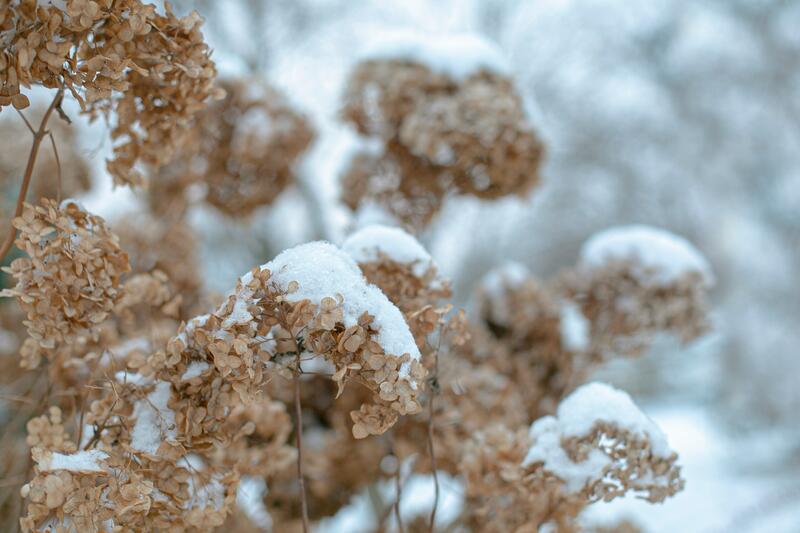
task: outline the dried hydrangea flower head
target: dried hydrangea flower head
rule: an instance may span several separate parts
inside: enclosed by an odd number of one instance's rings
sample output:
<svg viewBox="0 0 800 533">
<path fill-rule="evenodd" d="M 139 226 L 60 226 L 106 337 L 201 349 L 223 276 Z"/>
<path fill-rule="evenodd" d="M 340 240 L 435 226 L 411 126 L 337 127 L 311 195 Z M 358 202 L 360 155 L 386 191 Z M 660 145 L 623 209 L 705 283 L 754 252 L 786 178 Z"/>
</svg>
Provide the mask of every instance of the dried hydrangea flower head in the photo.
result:
<svg viewBox="0 0 800 533">
<path fill-rule="evenodd" d="M 26 325 L 31 336 L 43 349 L 50 350 L 92 335 L 98 325 L 106 319 L 121 295 L 119 278 L 130 269 L 127 256 L 120 248 L 117 237 L 109 230 L 102 218 L 89 214 L 75 201 L 67 200 L 59 204 L 51 200 L 43 200 L 41 206 L 26 205 L 22 217 L 13 220 L 13 224 L 20 232 L 15 244 L 28 256 L 14 260 L 5 270 L 16 279 L 16 286 L 3 291 L 0 295 L 16 298 L 27 315 Z"/>
<path fill-rule="evenodd" d="M 186 204 L 186 188 L 195 184 L 205 189 L 205 201 L 232 217 L 245 216 L 260 206 L 271 204 L 280 193 L 295 180 L 297 162 L 315 137 L 309 119 L 293 109 L 285 97 L 276 90 L 258 79 L 228 79 L 217 84 L 227 93 L 223 99 L 211 105 L 197 117 L 197 125 L 191 135 L 191 142 L 187 143 L 174 163 L 163 168 L 150 192 L 150 201 L 157 211 L 169 212 Z"/>
<path fill-rule="evenodd" d="M 473 300 L 472 343 L 464 348 L 465 355 L 477 362 L 489 364 L 514 382 L 525 399 L 526 410 L 533 418 L 553 412 L 561 398 L 585 378 L 591 363 L 588 356 L 589 333 L 586 321 L 581 322 L 572 304 L 561 301 L 549 286 L 539 281 L 522 264 L 511 262 L 499 266 L 486 274 L 479 285 Z"/>
<path fill-rule="evenodd" d="M 75 130 L 59 120 L 53 120 L 48 127 L 57 143 L 58 159 L 49 145 L 45 145 L 39 153 L 33 173 L 28 197 L 57 199 L 59 191 L 65 197 L 74 197 L 79 193 L 87 191 L 91 187 L 90 171 L 87 161 L 81 152 Z M 25 161 L 19 157 L 30 149 L 30 134 L 24 123 L 14 114 L 2 114 L 0 118 L 0 128 L 3 132 L 3 149 L 0 153 L 0 189 L 3 193 L 0 203 L 0 234 L 6 234 L 13 217 L 16 195 L 12 191 L 19 186 L 18 182 L 25 170 Z M 32 123 L 39 123 L 45 109 L 37 107 L 26 113 Z"/>
<path fill-rule="evenodd" d="M 656 334 L 664 332 L 677 336 L 685 343 L 705 334 L 709 327 L 707 295 L 715 280 L 707 261 L 697 249 L 684 238 L 659 229 L 645 226 L 622 226 L 601 232 L 590 239 L 583 246 L 578 267 L 563 277 L 561 290 L 569 300 L 574 301 L 591 325 L 592 349 L 604 358 L 610 354 L 637 355 L 650 347 Z"/>
<path fill-rule="evenodd" d="M 323 358 L 336 368 L 332 377 L 342 390 L 347 380 L 356 379 L 373 392 L 372 403 L 350 414 L 354 421 L 353 433 L 357 438 L 382 433 L 396 421 L 398 416 L 418 412 L 420 408 L 417 398 L 425 372 L 419 361 L 420 353 L 401 313 L 378 288 L 368 283 L 352 259 L 333 245 L 319 242 L 299 246 L 279 254 L 273 261 L 253 270 L 240 279 L 235 290 L 214 314 L 193 319 L 170 344 L 165 363 L 168 368 L 185 366 L 195 361 L 212 363 L 220 375 L 245 399 L 263 382 L 264 364 L 280 373 L 294 368 L 296 358 L 305 359 Z"/>
<path fill-rule="evenodd" d="M 359 154 L 344 177 L 346 203 L 354 210 L 367 201 L 378 203 L 404 222 L 420 228 L 439 210 L 444 196 L 449 193 L 469 194 L 482 198 L 495 198 L 511 194 L 524 195 L 538 182 L 538 168 L 544 151 L 528 120 L 523 103 L 510 80 L 508 67 L 498 50 L 473 35 L 452 35 L 434 39 L 404 34 L 394 35 L 367 49 L 351 75 L 344 98 L 343 116 L 363 134 L 379 137 L 385 143 L 381 154 Z"/>
<path fill-rule="evenodd" d="M 464 468 L 472 520 L 490 531 L 536 531 L 546 523 L 560 531 L 579 531 L 574 520 L 585 506 L 598 501 L 609 501 L 630 492 L 651 502 L 660 502 L 682 490 L 684 482 L 676 465 L 677 455 L 671 451 L 661 430 L 638 409 L 627 394 L 602 383 L 591 383 L 578 388 L 560 403 L 557 416 L 546 416 L 534 422 L 527 437 L 498 427 L 477 436 L 470 446 Z"/>
<path fill-rule="evenodd" d="M 0 106 L 12 105 L 18 109 L 26 108 L 30 102 L 20 89 L 34 84 L 52 88 L 65 88 L 78 100 L 84 113 L 93 118 L 113 114 L 116 119 L 111 135 L 117 142 L 107 168 L 117 183 L 139 185 L 145 181 L 140 165 L 161 166 L 170 160 L 192 124 L 193 116 L 215 92 L 212 86 L 216 71 L 200 30 L 203 21 L 195 12 L 179 19 L 167 2 L 164 15 L 157 13 L 155 6 L 136 0 L 66 0 L 62 2 L 43 2 L 35 0 L 4 1 L 0 13 Z"/>
<path fill-rule="evenodd" d="M 449 283 L 440 277 L 434 261 L 422 245 L 411 235 L 400 228 L 378 225 L 371 225 L 357 231 L 348 237 L 342 245 L 342 249 L 356 261 L 369 282 L 379 287 L 387 296 L 403 313 L 420 348 L 424 347 L 426 337 L 432 333 L 449 307 L 440 305 L 451 296 Z"/>
</svg>

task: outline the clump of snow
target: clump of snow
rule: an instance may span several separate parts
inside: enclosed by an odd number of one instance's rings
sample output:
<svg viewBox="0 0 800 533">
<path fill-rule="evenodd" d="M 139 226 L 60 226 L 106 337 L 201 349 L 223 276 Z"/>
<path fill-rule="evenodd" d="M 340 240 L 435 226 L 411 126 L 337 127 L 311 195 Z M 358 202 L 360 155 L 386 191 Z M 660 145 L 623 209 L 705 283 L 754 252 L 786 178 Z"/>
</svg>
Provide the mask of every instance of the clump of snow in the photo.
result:
<svg viewBox="0 0 800 533">
<path fill-rule="evenodd" d="M 389 300 L 379 288 L 367 282 L 355 261 L 346 253 L 330 243 L 320 241 L 305 244 L 286 250 L 260 268 L 271 272 L 270 280 L 287 292 L 291 285 L 295 290 L 286 295 L 286 301 L 295 302 L 307 299 L 317 305 L 325 298 L 334 298 L 340 294 L 343 299 L 343 319 L 346 327 L 356 325 L 359 318 L 365 311 L 374 317 L 373 325 L 380 330 L 376 340 L 387 354 L 398 356 L 406 354 L 419 361 L 420 353 L 401 312 Z M 239 279 L 243 288 L 237 296 L 234 309 L 239 301 L 249 301 L 251 296 L 245 286 L 252 280 L 252 273 L 248 272 Z M 410 370 L 408 363 L 400 367 L 400 375 L 405 378 Z"/>
<path fill-rule="evenodd" d="M 105 468 L 100 461 L 107 459 L 109 455 L 99 450 L 93 449 L 91 450 L 81 451 L 71 454 L 63 454 L 55 452 L 46 455 L 43 459 L 38 462 L 38 466 L 41 471 L 67 470 L 73 472 L 104 472 Z"/>
<path fill-rule="evenodd" d="M 583 244 L 580 255 L 582 263 L 591 268 L 599 268 L 613 261 L 633 261 L 636 266 L 642 267 L 644 271 L 640 272 L 644 281 L 652 281 L 668 284 L 685 274 L 691 272 L 699 273 L 707 285 L 711 286 L 714 282 L 714 276 L 706 259 L 688 240 L 667 231 L 643 225 L 632 225 L 611 228 L 596 234 Z"/>
<path fill-rule="evenodd" d="M 359 230 L 348 237 L 342 245 L 342 249 L 352 257 L 357 263 L 364 263 L 378 260 L 380 252 L 398 263 L 407 264 L 412 264 L 412 270 L 416 276 L 421 277 L 434 264 L 430 255 L 416 238 L 400 228 L 382 225 L 372 225 Z"/>
<path fill-rule="evenodd" d="M 154 390 L 143 400 L 136 402 L 133 415 L 136 420 L 131 436 L 131 447 L 138 451 L 155 455 L 164 437 L 173 439 L 176 435 L 175 422 L 175 414 L 167 405 L 171 395 L 171 386 L 169 382 L 162 381 L 157 383 Z"/>
<path fill-rule="evenodd" d="M 421 64 L 436 72 L 447 76 L 456 81 L 462 80 L 482 70 L 504 75 L 508 75 L 511 70 L 508 62 L 497 46 L 474 34 L 458 33 L 434 36 L 411 32 L 392 32 L 369 44 L 360 55 L 360 60 L 406 60 Z"/>
<path fill-rule="evenodd" d="M 561 343 L 563 347 L 570 351 L 581 352 L 589 349 L 590 339 L 591 325 L 578 306 L 570 302 L 565 302 L 561 305 L 560 312 L 560 325 Z"/>
<path fill-rule="evenodd" d="M 557 476 L 565 482 L 567 489 L 571 492 L 579 491 L 589 480 L 602 478 L 604 468 L 610 464 L 610 458 L 598 449 L 592 449 L 585 460 L 576 463 L 571 460 L 561 445 L 562 429 L 560 422 L 556 417 L 548 416 L 536 420 L 532 425 L 529 433 L 535 444 L 529 449 L 523 461 L 523 465 L 528 465 L 540 462 L 544 463 L 544 468 Z"/>
<path fill-rule="evenodd" d="M 243 476 L 240 481 L 237 493 L 237 506 L 250 520 L 254 526 L 269 532 L 272 528 L 272 519 L 263 501 L 263 498 L 267 491 L 267 485 L 263 478 L 251 476 Z"/>
<path fill-rule="evenodd" d="M 140 374 L 126 371 L 119 371 L 115 373 L 115 378 L 117 382 L 122 383 L 128 383 L 133 384 L 137 386 L 146 386 L 153 383 L 152 378 L 144 376 Z"/>
<path fill-rule="evenodd" d="M 188 366 L 186 371 L 181 375 L 181 381 L 187 381 L 199 376 L 208 369 L 211 367 L 207 362 L 203 361 L 192 361 Z"/>
<path fill-rule="evenodd" d="M 598 449 L 592 450 L 584 461 L 574 463 L 561 446 L 561 439 L 588 435 L 597 422 L 610 423 L 648 441 L 653 455 L 667 458 L 671 453 L 666 437 L 657 425 L 636 406 L 628 394 L 603 383 L 594 382 L 579 387 L 559 404 L 556 416 L 547 416 L 534 421 L 529 433 L 534 441 L 523 462 L 524 466 L 542 461 L 545 468 L 564 480 L 569 491 L 579 490 L 590 480 L 602 477 L 604 468 L 611 463 L 611 458 Z"/>
</svg>

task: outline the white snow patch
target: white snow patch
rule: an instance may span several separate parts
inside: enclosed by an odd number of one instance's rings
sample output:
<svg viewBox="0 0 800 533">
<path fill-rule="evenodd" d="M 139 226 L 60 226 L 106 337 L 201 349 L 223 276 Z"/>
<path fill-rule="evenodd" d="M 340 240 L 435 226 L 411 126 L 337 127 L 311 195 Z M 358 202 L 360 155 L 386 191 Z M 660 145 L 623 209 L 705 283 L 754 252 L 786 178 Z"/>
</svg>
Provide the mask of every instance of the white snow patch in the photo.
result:
<svg viewBox="0 0 800 533">
<path fill-rule="evenodd" d="M 190 476 L 188 480 L 190 499 L 185 503 L 184 507 L 188 509 L 212 507 L 217 510 L 223 508 L 225 497 L 225 489 L 218 479 L 218 475 L 212 475 L 208 482 L 203 484 L 198 484 L 194 476 Z"/>
<path fill-rule="evenodd" d="M 208 369 L 211 367 L 207 362 L 203 361 L 192 361 L 188 366 L 186 371 L 182 374 L 181 379 L 183 381 L 187 381 L 199 376 Z"/>
<path fill-rule="evenodd" d="M 105 467 L 99 462 L 108 458 L 108 455 L 100 450 L 92 449 L 93 450 L 81 451 L 71 454 L 63 454 L 56 452 L 51 453 L 45 456 L 38 464 L 40 471 L 47 471 L 66 470 L 74 472 L 105 472 Z"/>
<path fill-rule="evenodd" d="M 565 302 L 561 304 L 560 313 L 560 322 L 561 344 L 568 350 L 578 352 L 586 351 L 589 347 L 590 339 L 591 325 L 580 309 L 576 304 L 569 302 Z"/>
<path fill-rule="evenodd" d="M 272 519 L 264 503 L 263 498 L 267 491 L 267 485 L 263 478 L 251 476 L 242 476 L 237 492 L 237 506 L 248 518 L 255 526 L 269 532 L 272 528 Z"/>
<path fill-rule="evenodd" d="M 599 268 L 613 261 L 631 261 L 645 269 L 641 274 L 643 281 L 651 281 L 668 284 L 685 274 L 691 272 L 699 273 L 708 286 L 714 285 L 714 277 L 707 260 L 688 240 L 667 231 L 643 225 L 633 225 L 610 228 L 597 234 L 584 243 L 580 253 L 582 263 L 591 268 Z"/>
<path fill-rule="evenodd" d="M 155 455 L 162 441 L 162 437 L 171 438 L 176 437 L 175 422 L 175 414 L 167 405 L 171 395 L 171 386 L 169 382 L 162 381 L 156 384 L 154 391 L 149 394 L 146 400 L 137 401 L 134 408 L 134 416 L 136 420 L 132 433 L 131 444 L 132 448 L 138 451 Z"/>
<path fill-rule="evenodd" d="M 400 228 L 382 225 L 372 225 L 359 230 L 348 237 L 342 245 L 342 249 L 352 257 L 357 263 L 365 263 L 378 260 L 380 252 L 399 264 L 412 264 L 412 270 L 415 275 L 421 277 L 434 264 L 430 255 L 416 238 Z"/>
<path fill-rule="evenodd" d="M 579 387 L 559 404 L 556 416 L 546 416 L 535 421 L 531 426 L 530 435 L 534 441 L 523 462 L 524 466 L 542 461 L 545 468 L 564 480 L 569 491 L 580 490 L 589 480 L 602 477 L 604 468 L 610 464 L 611 459 L 599 450 L 592 450 L 585 461 L 573 463 L 561 446 L 561 439 L 587 435 L 598 421 L 611 423 L 649 441 L 653 454 L 659 457 L 668 457 L 671 452 L 665 435 L 652 420 L 639 410 L 628 394 L 603 383 L 594 382 Z"/>
<path fill-rule="evenodd" d="M 153 379 L 151 377 L 147 377 L 140 374 L 126 371 L 119 371 L 115 373 L 115 378 L 117 382 L 122 383 L 128 383 L 133 384 L 137 386 L 145 386 L 153 383 Z"/>
<path fill-rule="evenodd" d="M 368 45 L 360 55 L 360 60 L 407 60 L 421 64 L 456 81 L 460 81 L 482 70 L 504 75 L 508 75 L 511 70 L 509 63 L 496 45 L 476 35 L 467 33 L 457 33 L 435 36 L 406 31 L 387 33 Z"/>
</svg>

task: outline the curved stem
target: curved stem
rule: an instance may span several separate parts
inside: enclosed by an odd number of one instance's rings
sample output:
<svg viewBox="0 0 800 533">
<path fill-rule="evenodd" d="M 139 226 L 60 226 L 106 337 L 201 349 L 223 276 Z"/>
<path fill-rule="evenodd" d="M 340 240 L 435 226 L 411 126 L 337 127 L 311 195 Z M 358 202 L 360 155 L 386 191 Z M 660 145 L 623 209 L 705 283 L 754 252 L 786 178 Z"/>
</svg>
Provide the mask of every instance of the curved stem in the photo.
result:
<svg viewBox="0 0 800 533">
<path fill-rule="evenodd" d="M 48 132 L 46 127 L 50 117 L 55 109 L 59 107 L 63 99 L 64 89 L 60 88 L 44 115 L 37 130 L 33 134 L 33 141 L 29 155 L 25 171 L 17 200 L 15 212 L 7 235 L 0 249 L 0 261 L 2 261 L 13 245 L 16 235 L 16 229 L 13 225 L 13 218 L 19 217 L 22 213 L 26 196 L 28 191 L 40 145 Z"/>
</svg>

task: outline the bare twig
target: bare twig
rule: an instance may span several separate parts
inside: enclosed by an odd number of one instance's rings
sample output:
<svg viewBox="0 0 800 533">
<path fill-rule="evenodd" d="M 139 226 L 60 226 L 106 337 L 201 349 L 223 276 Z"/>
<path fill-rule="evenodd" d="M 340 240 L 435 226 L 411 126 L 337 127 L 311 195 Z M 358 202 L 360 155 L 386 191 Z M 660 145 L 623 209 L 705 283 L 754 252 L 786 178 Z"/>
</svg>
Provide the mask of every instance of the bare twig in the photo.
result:
<svg viewBox="0 0 800 533">
<path fill-rule="evenodd" d="M 429 520 L 429 531 L 433 533 L 435 526 L 435 521 L 440 495 L 440 489 L 437 470 L 437 466 L 434 443 L 434 399 L 439 390 L 438 373 L 438 361 L 442 338 L 444 334 L 443 327 L 440 327 L 439 336 L 436 349 L 433 355 L 433 371 L 429 381 L 429 413 L 427 433 L 429 451 L 431 463 L 432 474 L 434 482 L 434 501 Z"/>
<path fill-rule="evenodd" d="M 56 163 L 57 167 L 57 201 L 60 205 L 62 198 L 62 169 L 58 152 L 55 140 L 53 134 L 49 130 L 48 135 L 50 140 Z"/>
<path fill-rule="evenodd" d="M 307 500 L 304 481 L 303 460 L 302 423 L 302 414 L 300 380 L 300 352 L 298 349 L 296 357 L 296 367 L 294 373 L 294 386 L 296 425 L 296 429 L 297 465 L 297 473 L 299 485 L 301 504 L 303 527 L 304 533 L 308 533 L 309 527 Z"/>
<path fill-rule="evenodd" d="M 36 134 L 36 129 L 35 131 L 31 124 L 22 112 L 21 110 L 17 109 L 17 112 L 20 116 L 26 125 L 31 134 L 34 135 Z"/>
<path fill-rule="evenodd" d="M 39 149 L 42 141 L 48 132 L 46 128 L 48 121 L 54 110 L 59 109 L 63 98 L 64 92 L 63 88 L 60 88 L 44 115 L 38 129 L 33 134 L 33 140 L 21 186 L 17 200 L 14 218 L 19 217 L 22 213 L 25 200 L 29 187 Z M 13 245 L 16 235 L 16 229 L 11 223 L 9 232 L 0 248 L 0 260 L 1 262 Z"/>
</svg>

